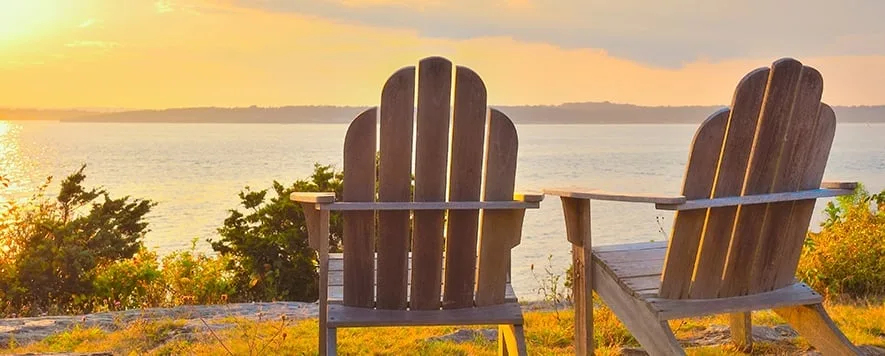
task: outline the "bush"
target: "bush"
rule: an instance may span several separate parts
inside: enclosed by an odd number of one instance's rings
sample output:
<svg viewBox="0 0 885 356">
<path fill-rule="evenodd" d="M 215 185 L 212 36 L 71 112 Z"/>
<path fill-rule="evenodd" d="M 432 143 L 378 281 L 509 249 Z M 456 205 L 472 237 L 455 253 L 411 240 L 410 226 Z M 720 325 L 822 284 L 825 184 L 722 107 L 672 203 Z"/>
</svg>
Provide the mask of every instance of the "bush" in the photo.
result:
<svg viewBox="0 0 885 356">
<path fill-rule="evenodd" d="M 272 187 L 274 196 L 267 200 L 267 190 L 253 191 L 248 187 L 238 194 L 245 212 L 235 209 L 230 210 L 230 215 L 224 222 L 224 226 L 218 229 L 221 239 L 217 241 L 209 240 L 213 249 L 222 255 L 230 257 L 227 268 L 233 275 L 237 301 L 269 301 L 278 300 L 315 301 L 318 297 L 318 282 L 316 254 L 310 247 L 303 212 L 300 205 L 291 201 L 289 195 L 293 192 L 336 192 L 340 198 L 343 174 L 335 171 L 329 166 L 316 165 L 313 175 L 305 180 L 298 180 L 288 188 L 274 180 Z M 332 213 L 329 242 L 331 252 L 340 251 L 342 226 L 339 213 Z"/>
<path fill-rule="evenodd" d="M 830 202 L 825 209 L 828 218 L 822 224 L 822 230 L 818 233 L 809 232 L 803 250 L 797 274 L 801 280 L 819 292 L 829 295 L 845 295 L 856 298 L 885 294 L 885 191 L 871 195 L 860 185 L 852 195 L 837 198 L 836 203 Z"/>
<path fill-rule="evenodd" d="M 229 295 L 235 294 L 234 283 L 234 275 L 226 268 L 231 262 L 228 256 L 208 256 L 204 253 L 196 251 L 195 239 L 190 250 L 178 251 L 164 257 L 162 261 L 162 279 L 168 292 L 170 305 L 197 304 L 211 304 L 226 303 Z"/>
<path fill-rule="evenodd" d="M 77 312 L 92 309 L 87 301 L 93 290 L 93 283 L 97 269 L 119 260 L 133 257 L 142 247 L 141 240 L 148 230 L 144 217 L 156 203 L 149 200 L 131 199 L 127 196 L 115 199 L 103 188 L 83 189 L 85 165 L 62 181 L 59 194 L 54 200 L 44 198 L 45 190 L 51 182 L 51 176 L 31 199 L 20 205 L 14 204 L 0 213 L 0 260 L 0 306 L 6 314 L 14 313 L 27 315 L 44 313 Z"/>
</svg>

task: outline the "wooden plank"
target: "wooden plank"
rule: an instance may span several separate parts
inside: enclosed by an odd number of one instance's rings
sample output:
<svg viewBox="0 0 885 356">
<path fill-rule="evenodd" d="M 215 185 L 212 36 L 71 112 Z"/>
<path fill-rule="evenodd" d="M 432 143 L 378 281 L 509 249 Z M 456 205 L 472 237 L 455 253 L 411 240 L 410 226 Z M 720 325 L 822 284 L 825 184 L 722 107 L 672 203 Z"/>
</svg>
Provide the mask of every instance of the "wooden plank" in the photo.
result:
<svg viewBox="0 0 885 356">
<path fill-rule="evenodd" d="M 317 208 L 322 210 L 341 211 L 380 210 L 468 210 L 491 209 L 515 209 L 538 208 L 540 203 L 534 202 L 510 201 L 462 201 L 460 202 L 380 202 L 374 203 L 340 202 L 329 204 L 318 204 Z"/>
<path fill-rule="evenodd" d="M 777 193 L 751 195 L 721 198 L 690 200 L 683 204 L 675 205 L 657 205 L 657 209 L 666 210 L 686 211 L 716 207 L 762 204 L 785 202 L 791 202 L 795 201 L 849 195 L 854 191 L 850 189 L 829 189 L 821 188 L 817 189 L 811 188 L 810 190 L 792 191 Z"/>
<path fill-rule="evenodd" d="M 623 244 L 619 244 L 595 246 L 594 245 L 592 249 L 593 253 L 597 254 L 609 252 L 643 250 L 649 249 L 653 249 L 668 248 L 668 241 L 653 241 L 651 242 L 633 243 Z"/>
<path fill-rule="evenodd" d="M 335 192 L 294 192 L 290 194 L 290 200 L 303 203 L 315 203 L 324 204 L 331 203 L 335 202 Z"/>
<path fill-rule="evenodd" d="M 513 200 L 519 201 L 530 202 L 539 202 L 543 201 L 544 197 L 543 193 L 516 192 L 513 196 Z M 491 110 L 492 114 L 498 110 L 492 109 Z"/>
<path fill-rule="evenodd" d="M 742 312 L 740 313 L 733 313 L 729 314 L 729 327 L 732 340 L 736 347 L 743 352 L 747 352 L 751 351 L 753 342 L 752 335 L 752 331 L 751 312 Z"/>
<path fill-rule="evenodd" d="M 669 196 L 633 193 L 608 192 L 603 190 L 583 188 L 549 188 L 543 190 L 545 194 L 571 198 L 614 201 L 665 204 L 683 204 L 687 199 L 683 196 Z"/>
<path fill-rule="evenodd" d="M 448 162 L 448 147 L 452 77 L 452 62 L 440 57 L 431 57 L 422 60 L 418 67 L 418 98 L 416 123 L 415 202 L 444 202 L 446 198 L 446 178 Z M 415 260 L 412 273 L 410 308 L 417 310 L 440 309 L 442 274 L 444 211 L 414 211 L 412 251 Z"/>
<path fill-rule="evenodd" d="M 660 275 L 653 275 L 651 276 L 644 276 L 627 278 L 623 278 L 619 281 L 631 290 L 635 291 L 648 290 L 652 289 L 657 290 L 660 286 L 661 282 Z"/>
<path fill-rule="evenodd" d="M 777 290 L 750 295 L 707 299 L 684 299 L 678 300 L 654 298 L 645 299 L 653 309 L 657 311 L 659 320 L 671 320 L 713 314 L 721 314 L 778 308 L 786 306 L 819 303 L 823 300 L 821 296 L 802 283 L 798 283 Z"/>
<path fill-rule="evenodd" d="M 411 170 L 415 71 L 414 67 L 407 67 L 396 72 L 387 80 L 382 91 L 380 113 L 380 146 L 378 194 L 378 201 L 387 202 L 407 202 L 411 200 Z M 376 248 L 378 255 L 377 287 L 376 306 L 383 309 L 405 309 L 407 302 L 407 293 L 406 264 L 410 241 L 410 216 L 408 211 L 383 211 L 378 213 L 378 242 Z"/>
<path fill-rule="evenodd" d="M 774 268 L 776 271 L 774 287 L 788 285 L 794 281 L 796 269 L 798 264 L 810 220 L 814 212 L 815 200 L 806 200 L 794 203 L 793 210 L 788 229 L 784 236 L 785 243 L 781 245 L 781 249 L 778 253 L 781 257 Z M 807 138 L 815 143 L 805 168 L 803 179 L 800 183 L 800 188 L 816 186 L 823 176 L 836 129 L 836 119 L 833 110 L 827 104 L 821 104 L 818 122 L 813 133 Z M 839 188 L 850 189 L 849 184 Z"/>
<path fill-rule="evenodd" d="M 515 325 L 509 324 L 507 325 L 499 325 L 498 333 L 500 349 L 499 350 L 499 354 L 505 356 L 523 356 L 527 355 L 526 342 L 524 334 L 523 325 Z"/>
<path fill-rule="evenodd" d="M 343 286 L 339 285 L 335 285 L 329 284 L 327 291 L 327 299 L 329 304 L 343 304 Z M 518 296 L 516 295 L 511 283 L 507 283 L 505 287 L 505 302 L 518 302 Z M 441 295 L 440 302 L 441 304 L 442 297 Z"/>
<path fill-rule="evenodd" d="M 314 222 L 311 227 L 311 233 L 319 238 L 314 239 L 322 241 L 317 243 L 317 247 L 319 270 L 319 310 L 318 314 L 320 331 L 320 336 L 318 340 L 320 353 L 323 354 L 327 350 L 326 339 L 327 317 L 329 301 L 328 300 L 328 285 L 326 276 L 329 276 L 329 245 L 328 240 L 329 232 L 330 212 L 319 211 L 315 213 Z M 334 336 L 331 340 L 333 354 L 335 342 Z"/>
<path fill-rule="evenodd" d="M 784 138 L 790 119 L 790 112 L 792 108 L 802 67 L 800 62 L 790 59 L 781 59 L 773 64 L 758 125 L 742 195 L 749 195 L 770 193 L 780 164 Z M 750 286 L 752 263 L 759 241 L 766 215 L 766 205 L 746 205 L 738 210 L 733 236 L 723 274 L 723 281 L 719 293 L 720 297 L 745 295 L 749 292 Z"/>
<path fill-rule="evenodd" d="M 706 210 L 676 212 L 671 239 L 663 266 L 657 273 L 662 273 L 662 281 L 659 294 L 664 298 L 680 298 L 687 297 L 691 284 L 698 248 L 706 218 Z M 693 140 L 691 152 L 688 160 L 682 193 L 688 199 L 701 199 L 710 197 L 730 112 L 727 108 L 710 116 L 698 129 Z"/>
<path fill-rule="evenodd" d="M 370 211 L 354 211 L 342 213 L 343 227 L 343 248 L 346 261 L 345 276 L 348 282 L 344 287 L 344 305 L 358 307 L 374 307 L 374 293 L 375 275 L 373 266 L 375 238 L 374 213 Z M 375 183 L 376 169 L 375 160 L 377 128 L 376 124 L 377 108 L 372 108 L 363 112 L 350 124 L 345 138 L 344 151 L 344 178 L 342 200 L 350 202 L 373 202 L 375 195 Z"/>
<path fill-rule="evenodd" d="M 607 273 L 599 261 L 595 260 L 592 270 L 593 274 L 592 279 L 593 288 L 604 302 L 614 313 L 647 352 L 652 355 L 681 355 L 685 354 L 666 321 L 660 321 L 645 302 L 623 289 L 614 276 Z M 576 354 L 583 355 L 591 355 L 592 353 L 579 352 L 576 346 Z"/>
<path fill-rule="evenodd" d="M 511 248 L 519 244 L 525 210 L 483 210 L 481 215 L 475 301 L 477 306 L 483 306 L 504 303 L 504 289 L 509 272 Z M 517 161 L 518 139 L 516 128 L 508 117 L 496 110 L 491 110 L 488 125 L 486 139 L 485 168 L 483 200 L 495 201 L 511 198 L 514 194 Z"/>
<path fill-rule="evenodd" d="M 321 212 L 315 209 L 313 203 L 301 203 L 301 207 L 305 217 L 305 220 L 308 232 L 308 238 L 309 246 L 316 251 L 319 251 L 320 245 L 322 243 L 321 226 L 322 221 L 320 220 Z M 329 216 L 327 211 L 324 216 Z M 324 237 L 328 240 L 328 235 Z"/>
<path fill-rule="evenodd" d="M 636 262 L 648 260 L 664 260 L 667 254 L 667 247 L 663 245 L 663 247 L 652 249 L 601 252 L 594 250 L 594 256 L 595 256 L 603 261 L 607 264 L 622 263 Z"/>
<path fill-rule="evenodd" d="M 786 131 L 782 157 L 772 185 L 772 192 L 790 192 L 800 189 L 800 184 L 804 177 L 809 160 L 813 159 L 811 150 L 817 140 L 812 136 L 819 117 L 820 103 L 823 87 L 823 80 L 819 72 L 809 67 L 803 67 L 801 73 L 788 127 Z M 794 202 L 779 202 L 769 204 L 752 267 L 749 291 L 753 293 L 772 290 L 775 285 L 776 265 L 782 257 L 785 244 L 795 245 L 784 239 L 790 228 L 789 222 L 793 213 Z M 813 185 L 820 186 L 820 180 Z M 850 190 L 843 190 L 849 194 Z"/>
<path fill-rule="evenodd" d="M 742 188 L 764 95 L 770 72 L 769 68 L 759 68 L 746 75 L 737 86 L 731 108 L 728 126 L 711 198 L 739 196 Z M 715 297 L 718 293 L 731 239 L 737 207 L 721 207 L 708 210 L 706 223 L 700 244 L 694 274 L 694 278 L 689 294 L 689 298 L 706 298 Z"/>
<path fill-rule="evenodd" d="M 792 307 L 776 308 L 773 311 L 784 319 L 815 347 L 815 349 L 825 355 L 861 355 L 861 353 L 839 329 L 826 312 L 822 304 L 818 304 L 796 306 Z"/>
<path fill-rule="evenodd" d="M 821 188 L 828 189 L 848 189 L 853 190 L 857 188 L 858 183 L 856 182 L 823 181 L 820 185 Z M 821 102 L 821 111 L 818 115 L 825 116 L 833 116 L 826 121 L 832 121 L 833 125 L 835 124 L 835 115 L 827 104 Z M 815 150 L 816 154 L 821 154 L 817 151 L 823 149 L 829 152 L 830 145 L 825 145 L 828 146 L 824 148 L 820 147 L 823 142 L 819 142 Z M 823 129 L 821 126 L 816 126 L 816 136 L 818 131 Z M 822 117 L 820 120 L 824 120 Z M 819 121 L 819 125 L 821 121 Z"/>
<path fill-rule="evenodd" d="M 465 67 L 457 66 L 455 76 L 451 165 L 449 189 L 449 201 L 478 201 L 480 197 L 483 157 L 484 130 L 487 112 L 485 86 L 479 76 L 471 70 Z M 443 308 L 450 309 L 472 307 L 474 299 L 474 293 L 478 220 L 478 211 L 460 210 L 449 211 L 446 246 L 446 272 L 444 278 L 444 295 Z"/>
<path fill-rule="evenodd" d="M 575 352 L 580 355 L 592 355 L 594 350 L 593 337 L 593 312 L 592 291 L 593 286 L 592 275 L 593 271 L 592 267 L 593 255 L 591 232 L 591 217 L 590 200 L 577 198 L 561 197 L 562 206 L 566 225 L 567 238 L 572 244 L 572 285 L 575 314 Z"/>
<path fill-rule="evenodd" d="M 520 325 L 524 322 L 519 304 L 515 303 L 508 303 L 493 306 L 464 308 L 456 310 L 393 310 L 358 308 L 336 305 L 329 305 L 329 327 L 393 326 L 425 326 L 448 325 L 485 325 L 516 324 Z"/>
<path fill-rule="evenodd" d="M 606 264 L 606 265 L 614 274 L 620 278 L 625 278 L 647 276 L 661 275 L 661 271 L 664 263 L 664 259 L 657 259 L 655 260 L 649 260 L 629 262 Z"/>
</svg>

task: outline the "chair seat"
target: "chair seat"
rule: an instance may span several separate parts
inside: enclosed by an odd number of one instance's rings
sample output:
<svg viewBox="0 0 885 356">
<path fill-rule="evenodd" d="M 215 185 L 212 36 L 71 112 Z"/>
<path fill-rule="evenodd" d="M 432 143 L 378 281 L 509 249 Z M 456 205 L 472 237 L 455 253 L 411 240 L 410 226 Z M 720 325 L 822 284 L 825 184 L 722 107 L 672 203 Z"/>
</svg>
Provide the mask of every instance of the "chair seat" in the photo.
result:
<svg viewBox="0 0 885 356">
<path fill-rule="evenodd" d="M 329 304 L 340 304 L 343 300 L 343 287 L 344 283 L 343 264 L 343 253 L 329 253 L 328 291 L 327 295 Z M 512 287 L 509 274 L 508 275 L 505 290 L 505 302 L 517 303 L 518 299 Z M 410 252 L 408 263 L 408 276 L 407 280 L 411 282 L 411 273 L 412 261 Z M 377 268 L 377 253 L 375 267 Z M 445 270 L 441 271 L 444 275 Z M 377 283 L 375 286 L 377 290 Z"/>
<path fill-rule="evenodd" d="M 593 247 L 593 258 L 604 266 L 605 270 L 615 278 L 624 289 L 634 296 L 643 298 L 657 296 L 661 283 L 661 274 L 667 251 L 667 241 L 655 242 L 624 244 Z"/>
<path fill-rule="evenodd" d="M 703 299 L 670 299 L 658 298 L 658 293 L 661 283 L 661 273 L 667 250 L 667 242 L 656 242 L 612 245 L 593 248 L 594 267 L 599 268 L 627 293 L 644 302 L 656 316 L 661 321 L 687 317 L 723 313 L 740 312 L 796 305 L 806 305 L 822 302 L 822 297 L 804 283 L 795 283 L 782 288 L 762 293 L 734 297 Z"/>
<path fill-rule="evenodd" d="M 328 327 L 394 326 L 474 325 L 520 325 L 524 322 L 520 306 L 517 302 L 509 302 L 504 304 L 489 306 L 442 310 L 389 310 L 353 307 L 344 306 L 339 304 L 330 305 L 328 311 Z"/>
</svg>

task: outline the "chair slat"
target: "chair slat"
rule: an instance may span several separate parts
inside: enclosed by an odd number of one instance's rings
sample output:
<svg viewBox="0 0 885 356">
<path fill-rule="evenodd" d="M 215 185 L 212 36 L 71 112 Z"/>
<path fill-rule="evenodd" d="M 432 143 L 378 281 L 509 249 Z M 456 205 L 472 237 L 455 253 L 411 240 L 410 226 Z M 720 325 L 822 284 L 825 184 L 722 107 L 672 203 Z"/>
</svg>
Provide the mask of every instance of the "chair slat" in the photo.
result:
<svg viewBox="0 0 885 356">
<path fill-rule="evenodd" d="M 774 62 L 760 117 L 742 195 L 771 193 L 781 159 L 784 138 L 788 125 L 802 67 L 801 63 L 792 59 L 785 59 Z M 723 275 L 724 282 L 718 296 L 723 297 L 744 295 L 749 292 L 752 262 L 755 254 L 766 214 L 767 205 L 747 205 L 739 208 L 733 237 Z"/>
<path fill-rule="evenodd" d="M 343 243 L 345 258 L 344 274 L 347 282 L 344 286 L 344 304 L 348 306 L 363 307 L 374 307 L 374 292 L 375 276 L 373 263 L 375 239 L 374 211 L 349 211 L 342 213 L 343 221 Z M 352 201 L 373 202 L 375 195 L 375 183 L 376 123 L 377 109 L 373 108 L 362 112 L 350 125 L 346 134 L 344 148 L 344 183 L 342 197 L 344 201 Z"/>
<path fill-rule="evenodd" d="M 519 243 L 525 209 L 519 210 L 482 210 L 481 217 L 475 303 L 480 306 L 504 303 L 505 286 L 510 266 L 510 249 Z M 485 170 L 483 200 L 501 200 L 512 199 L 514 191 L 517 161 L 518 139 L 516 128 L 508 117 L 499 111 L 492 109 L 490 113 L 486 143 L 486 165 Z"/>
<path fill-rule="evenodd" d="M 416 129 L 415 195 L 413 200 L 417 202 L 438 201 L 445 201 L 449 135 L 450 109 L 452 78 L 452 63 L 444 58 L 432 57 L 419 61 L 418 72 L 418 95 Z M 415 210 L 412 252 L 415 259 L 412 274 L 410 308 L 417 310 L 439 309 L 441 292 L 442 274 L 444 211 L 419 211 Z"/>
<path fill-rule="evenodd" d="M 389 78 L 382 91 L 380 113 L 380 147 L 378 200 L 386 202 L 411 201 L 411 167 L 415 81 L 415 67 L 408 67 L 400 70 Z M 409 211 L 380 211 L 378 222 L 378 243 L 376 248 L 379 256 L 378 263 L 376 307 L 383 309 L 405 309 L 407 305 L 407 255 L 409 250 L 410 216 Z"/>
<path fill-rule="evenodd" d="M 454 107 L 449 194 L 450 201 L 479 200 L 481 187 L 484 133 L 487 110 L 486 105 L 486 89 L 480 77 L 473 71 L 465 67 L 458 66 L 455 72 Z M 478 211 L 450 211 L 448 217 L 446 248 L 446 266 L 443 308 L 460 308 L 472 306 L 474 293 L 478 218 Z"/>
<path fill-rule="evenodd" d="M 823 80 L 819 72 L 809 67 L 803 67 L 798 83 L 798 88 L 785 138 L 780 162 L 772 188 L 772 192 L 788 192 L 798 190 L 809 160 L 814 158 L 809 154 L 813 146 L 817 144 L 812 135 L 820 114 L 820 103 L 823 87 Z M 784 251 L 782 247 L 788 243 L 785 236 L 790 227 L 789 222 L 793 213 L 794 202 L 768 203 L 766 215 L 751 273 L 750 293 L 757 293 L 771 290 L 775 284 L 776 271 L 775 266 Z"/>
<path fill-rule="evenodd" d="M 697 251 L 706 218 L 706 209 L 691 211 L 683 211 L 677 212 L 674 218 L 673 232 L 669 245 L 669 249 L 663 269 L 660 291 L 661 296 L 667 298 L 679 298 L 687 296 L 690 289 Z M 729 110 L 723 110 L 714 114 L 701 124 L 694 138 L 687 168 L 682 194 L 688 199 L 708 198 L 711 193 L 713 181 L 715 176 L 729 115 Z"/>
<path fill-rule="evenodd" d="M 780 247 L 779 257 L 774 268 L 776 272 L 773 289 L 784 287 L 793 283 L 803 244 L 814 209 L 816 199 L 809 199 L 801 201 L 794 202 L 793 213 L 789 222 L 789 227 L 783 237 L 784 241 Z M 809 154 L 810 158 L 806 162 L 802 179 L 799 183 L 799 189 L 811 189 L 819 184 L 822 180 L 834 137 L 836 126 L 836 119 L 833 110 L 827 105 L 822 103 L 820 108 L 818 121 L 812 134 L 806 138 L 814 143 Z"/>
<path fill-rule="evenodd" d="M 737 86 L 732 105 L 728 128 L 713 190 L 712 198 L 732 196 L 739 196 L 743 185 L 758 120 L 770 72 L 769 68 L 760 68 L 747 74 Z M 706 224 L 700 244 L 694 275 L 694 281 L 689 292 L 689 297 L 702 299 L 716 297 L 720 288 L 723 271 L 732 235 L 737 207 L 708 208 Z"/>
</svg>

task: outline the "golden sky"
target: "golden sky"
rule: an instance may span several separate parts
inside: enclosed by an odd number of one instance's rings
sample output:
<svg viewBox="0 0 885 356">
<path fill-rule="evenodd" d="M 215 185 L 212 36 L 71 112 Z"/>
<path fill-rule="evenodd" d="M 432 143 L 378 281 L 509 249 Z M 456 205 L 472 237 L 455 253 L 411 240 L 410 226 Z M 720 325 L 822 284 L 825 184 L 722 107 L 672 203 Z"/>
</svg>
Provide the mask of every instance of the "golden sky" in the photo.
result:
<svg viewBox="0 0 885 356">
<path fill-rule="evenodd" d="M 885 3 L 877 0 L 846 0 L 838 5 L 823 0 L 745 1 L 708 1 L 674 0 L 668 2 L 579 0 L 311 0 L 0 0 L 0 107 L 88 107 L 155 108 L 200 106 L 365 105 L 377 104 L 383 80 L 399 67 L 415 64 L 422 57 L 439 54 L 476 70 L 487 83 L 490 103 L 501 105 L 602 101 L 654 105 L 728 104 L 735 84 L 748 71 L 789 55 L 819 69 L 825 77 L 824 99 L 834 105 L 885 104 L 885 24 L 876 18 L 885 12 Z"/>
</svg>

